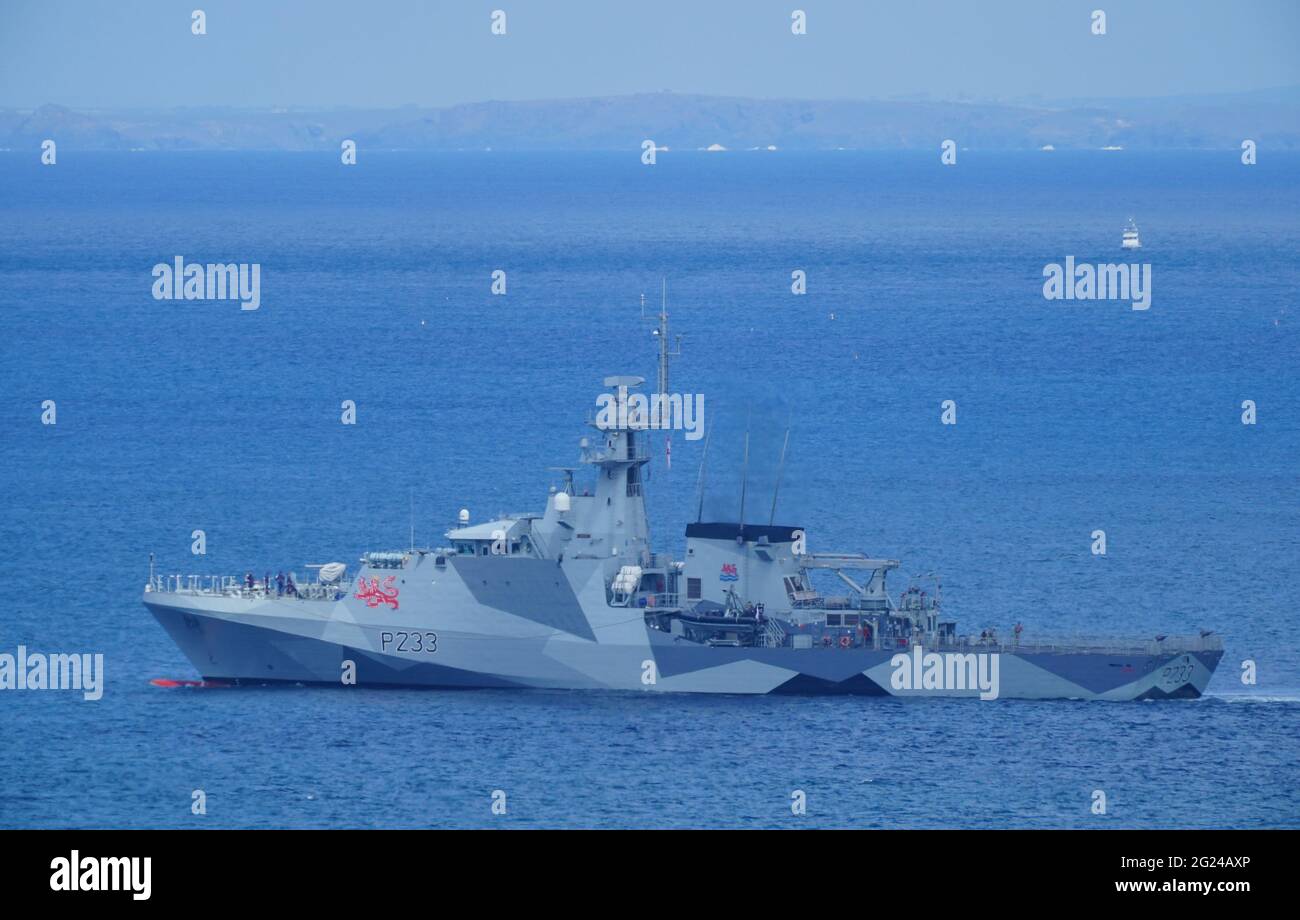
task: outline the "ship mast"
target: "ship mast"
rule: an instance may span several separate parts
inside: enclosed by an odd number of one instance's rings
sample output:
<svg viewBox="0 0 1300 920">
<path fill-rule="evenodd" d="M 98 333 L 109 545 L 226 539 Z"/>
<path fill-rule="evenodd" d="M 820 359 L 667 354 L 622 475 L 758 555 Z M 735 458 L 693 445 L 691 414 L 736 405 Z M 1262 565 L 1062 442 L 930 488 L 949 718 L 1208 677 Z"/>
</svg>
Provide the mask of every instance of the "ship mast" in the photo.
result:
<svg viewBox="0 0 1300 920">
<path fill-rule="evenodd" d="M 668 394 L 670 358 L 681 356 L 681 345 L 682 335 L 678 335 L 675 342 L 670 346 L 669 324 L 666 303 L 666 277 L 661 282 L 661 309 L 656 317 L 648 317 L 645 312 L 645 295 L 641 294 L 642 320 L 657 322 L 657 327 L 652 333 L 658 340 L 659 351 L 658 362 L 657 392 L 663 400 L 661 407 L 666 404 Z"/>
<path fill-rule="evenodd" d="M 669 412 L 669 375 L 670 359 L 681 355 L 681 334 L 677 335 L 675 342 L 670 346 L 669 324 L 666 303 L 666 277 L 661 282 L 661 308 L 656 318 L 648 317 L 645 312 L 645 294 L 641 294 L 642 321 L 657 321 L 657 327 L 651 332 L 658 340 L 659 351 L 656 393 L 659 397 L 659 406 L 658 411 L 651 420 L 652 426 L 665 430 L 672 419 L 667 417 Z"/>
</svg>

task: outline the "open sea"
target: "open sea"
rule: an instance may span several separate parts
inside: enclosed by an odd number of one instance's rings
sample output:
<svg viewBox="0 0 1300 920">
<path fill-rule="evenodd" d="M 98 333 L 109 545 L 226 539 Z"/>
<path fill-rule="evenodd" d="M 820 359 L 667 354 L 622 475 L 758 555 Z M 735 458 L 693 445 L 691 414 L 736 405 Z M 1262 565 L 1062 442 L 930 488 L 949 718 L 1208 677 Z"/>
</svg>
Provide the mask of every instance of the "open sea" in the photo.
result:
<svg viewBox="0 0 1300 920">
<path fill-rule="evenodd" d="M 102 652 L 108 685 L 97 703 L 72 692 L 0 691 L 0 827 L 744 827 L 1298 827 L 1300 819 L 1300 155 L 1261 151 L 1258 166 L 1242 166 L 1237 152 L 962 153 L 950 168 L 934 153 L 665 152 L 648 168 L 638 154 L 362 153 L 350 168 L 334 154 L 60 153 L 57 166 L 41 166 L 37 151 L 0 153 L 0 460 L 0 652 Z M 714 697 L 568 692 L 158 688 L 150 679 L 198 676 L 140 602 L 152 551 L 162 572 L 272 573 L 408 545 L 437 543 L 462 506 L 475 516 L 541 509 L 556 466 L 573 465 L 605 374 L 655 375 L 655 346 L 639 302 L 656 307 L 664 278 L 673 330 L 684 335 L 670 388 L 704 395 L 711 440 L 705 484 L 706 517 L 736 516 L 745 423 L 753 433 L 747 494 L 765 523 L 784 429 L 792 428 L 776 522 L 807 527 L 810 551 L 859 551 L 903 559 L 895 594 L 913 573 L 941 572 L 945 610 L 966 632 L 1024 622 L 1027 636 L 1220 632 L 1228 650 L 1203 700 L 1133 703 Z M 261 309 L 243 312 L 235 301 L 154 300 L 152 266 L 175 259 L 261 264 Z M 702 443 L 676 436 L 669 470 L 659 447 L 647 495 L 657 549 L 679 553 L 696 508 Z M 1151 263 L 1152 305 L 1044 299 L 1043 267 L 1072 255 L 1079 262 Z M 1144 248 L 1123 254 L 1120 232 L 1131 215 Z M 356 402 L 357 425 L 339 424 L 343 400 Z M 193 530 L 206 531 L 207 555 L 190 554 Z M 790 293 L 794 270 L 807 272 L 807 295 Z M 944 400 L 956 402 L 957 425 L 939 423 Z M 807 794 L 807 815 L 791 814 L 794 790 Z M 1092 554 L 1092 531 L 1105 530 L 1107 554 Z M 507 793 L 507 814 L 492 814 L 493 790 Z M 207 815 L 190 813 L 194 790 L 205 792 Z M 42 401 L 55 401 L 57 424 L 42 424 Z M 490 293 L 495 270 L 506 271 L 506 295 Z M 1242 424 L 1243 400 L 1255 401 L 1257 424 Z"/>
</svg>

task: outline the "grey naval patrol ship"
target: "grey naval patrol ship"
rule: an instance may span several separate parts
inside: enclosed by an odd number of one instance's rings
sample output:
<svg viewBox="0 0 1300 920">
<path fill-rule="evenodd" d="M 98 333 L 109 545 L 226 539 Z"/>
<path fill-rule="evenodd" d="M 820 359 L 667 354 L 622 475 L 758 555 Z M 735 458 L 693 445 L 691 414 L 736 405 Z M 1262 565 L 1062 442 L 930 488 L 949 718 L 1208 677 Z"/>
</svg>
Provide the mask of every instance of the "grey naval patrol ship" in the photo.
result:
<svg viewBox="0 0 1300 920">
<path fill-rule="evenodd" d="M 1023 641 L 1018 627 L 1009 639 L 986 629 L 980 637 L 961 635 L 941 611 L 941 587 L 912 584 L 895 597 L 885 583 L 899 561 L 859 554 L 810 552 L 801 527 L 732 520 L 696 521 L 687 526 L 683 559 L 652 550 L 644 498 L 649 429 L 600 425 L 580 442 L 581 461 L 595 472 L 593 487 L 579 488 L 572 469 L 561 470 L 542 511 L 471 523 L 466 510 L 442 547 L 364 553 L 352 574 L 343 562 L 316 566 L 313 579 L 151 574 L 142 600 L 206 681 L 245 684 L 281 683 L 466 688 L 554 688 L 745 694 L 783 693 L 1038 699 L 1132 700 L 1199 697 L 1223 653 L 1218 636 Z M 638 377 L 607 377 L 603 383 L 622 407 L 643 380 Z M 659 393 L 666 393 L 666 350 L 660 364 Z M 825 592 L 818 582 L 838 582 L 838 595 Z"/>
</svg>

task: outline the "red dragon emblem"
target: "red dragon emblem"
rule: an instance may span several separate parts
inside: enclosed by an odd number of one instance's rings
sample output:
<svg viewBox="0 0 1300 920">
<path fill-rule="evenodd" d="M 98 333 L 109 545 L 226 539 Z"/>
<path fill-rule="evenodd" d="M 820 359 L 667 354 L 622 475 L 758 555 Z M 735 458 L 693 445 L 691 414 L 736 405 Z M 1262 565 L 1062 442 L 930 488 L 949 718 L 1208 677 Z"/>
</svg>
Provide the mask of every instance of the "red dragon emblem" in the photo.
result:
<svg viewBox="0 0 1300 920">
<path fill-rule="evenodd" d="M 396 576 L 386 576 L 381 587 L 378 578 L 370 578 L 368 582 L 365 577 L 359 577 L 355 598 L 364 601 L 367 607 L 372 608 L 385 604 L 396 610 L 399 606 L 398 599 L 399 589 L 394 586 Z"/>
</svg>

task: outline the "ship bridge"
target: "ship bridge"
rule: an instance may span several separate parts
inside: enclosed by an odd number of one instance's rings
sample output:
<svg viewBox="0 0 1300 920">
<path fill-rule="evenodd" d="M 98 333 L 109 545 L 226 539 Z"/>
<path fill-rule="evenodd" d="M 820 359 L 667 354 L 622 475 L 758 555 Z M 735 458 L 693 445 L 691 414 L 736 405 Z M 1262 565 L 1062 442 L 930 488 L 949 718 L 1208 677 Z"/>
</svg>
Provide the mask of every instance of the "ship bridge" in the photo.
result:
<svg viewBox="0 0 1300 920">
<path fill-rule="evenodd" d="M 530 555 L 543 556 L 540 548 L 534 544 L 532 529 L 533 521 L 539 519 L 541 515 L 517 515 L 448 530 L 445 535 L 454 553 L 458 555 L 518 555 L 522 552 Z"/>
</svg>

